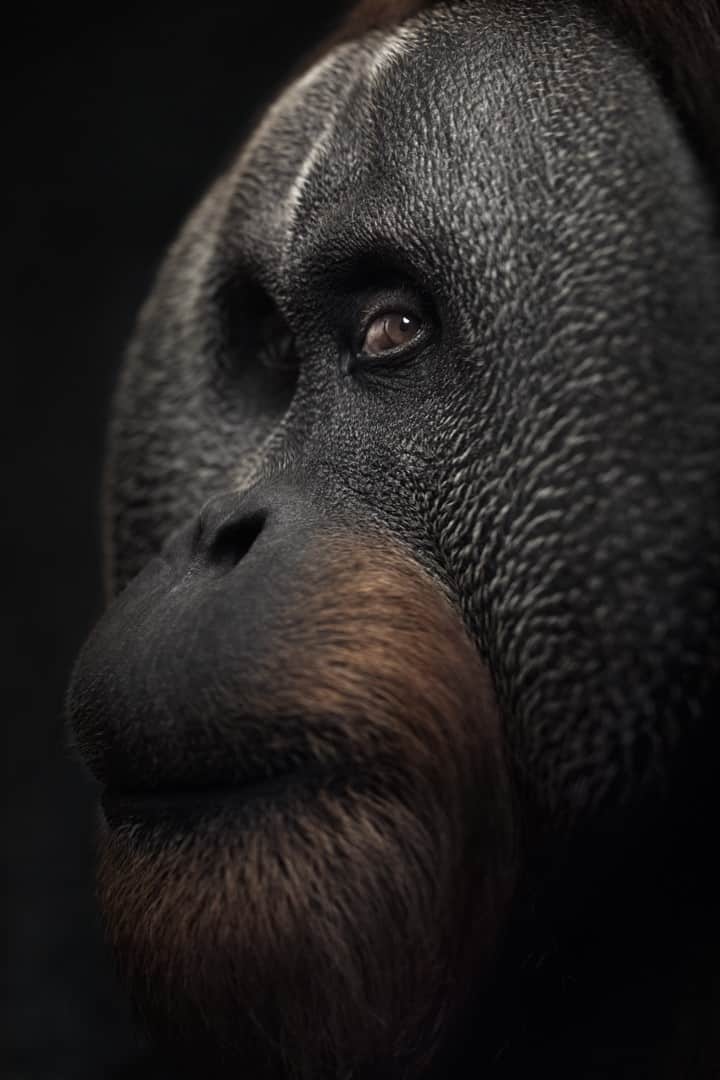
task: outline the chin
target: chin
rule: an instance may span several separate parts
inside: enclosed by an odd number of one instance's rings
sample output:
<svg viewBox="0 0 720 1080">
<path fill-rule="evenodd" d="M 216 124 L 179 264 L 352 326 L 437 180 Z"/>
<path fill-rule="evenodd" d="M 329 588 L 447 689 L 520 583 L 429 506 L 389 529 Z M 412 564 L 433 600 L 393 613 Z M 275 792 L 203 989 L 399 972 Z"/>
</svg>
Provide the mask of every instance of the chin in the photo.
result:
<svg viewBox="0 0 720 1080">
<path fill-rule="evenodd" d="M 433 800 L 413 777 L 382 767 L 368 778 L 329 775 L 274 781 L 245 791 L 105 799 L 98 889 L 111 940 L 142 1020 L 179 1066 L 238 1071 L 238 1075 L 310 1077 L 376 1074 L 386 1068 L 410 1076 L 425 1069 L 483 973 L 490 974 L 509 880 L 486 847 L 480 855 L 459 816 L 460 804 Z"/>
</svg>

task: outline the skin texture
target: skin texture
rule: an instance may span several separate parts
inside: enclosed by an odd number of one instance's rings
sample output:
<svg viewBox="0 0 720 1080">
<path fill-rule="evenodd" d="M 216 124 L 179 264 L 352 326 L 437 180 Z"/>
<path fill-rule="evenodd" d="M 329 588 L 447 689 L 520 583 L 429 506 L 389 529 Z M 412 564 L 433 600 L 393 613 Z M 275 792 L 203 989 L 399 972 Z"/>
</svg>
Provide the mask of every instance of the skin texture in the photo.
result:
<svg viewBox="0 0 720 1080">
<path fill-rule="evenodd" d="M 524 1008 L 513 956 L 533 955 L 536 909 L 556 905 L 579 956 L 594 933 L 592 897 L 617 948 L 618 892 L 640 913 L 656 868 L 708 815 L 702 779 L 718 702 L 720 626 L 720 266 L 715 195 L 686 131 L 634 43 L 581 4 L 496 2 L 437 7 L 335 46 L 286 89 L 182 232 L 143 311 L 116 400 L 108 475 L 108 588 L 119 595 L 81 654 L 68 701 L 78 747 L 104 788 L 100 895 L 112 940 L 141 1012 L 162 1043 L 224 1074 L 317 1077 L 422 1075 L 472 1032 L 479 1060 L 502 1076 L 503 1014 Z M 411 346 L 376 357 L 361 352 L 374 316 L 407 310 L 422 328 Z M 637 873 L 621 862 L 643 840 Z"/>
</svg>

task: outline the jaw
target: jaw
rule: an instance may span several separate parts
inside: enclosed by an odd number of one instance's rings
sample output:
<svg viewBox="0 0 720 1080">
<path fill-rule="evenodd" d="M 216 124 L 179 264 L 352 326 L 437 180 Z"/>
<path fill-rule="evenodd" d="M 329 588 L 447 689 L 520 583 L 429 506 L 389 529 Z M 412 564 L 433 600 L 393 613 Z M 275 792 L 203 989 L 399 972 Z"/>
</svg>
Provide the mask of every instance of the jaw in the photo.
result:
<svg viewBox="0 0 720 1080">
<path fill-rule="evenodd" d="M 499 852 L 472 850 L 450 798 L 444 806 L 411 781 L 380 773 L 365 781 L 277 783 L 242 795 L 178 801 L 170 815 L 168 799 L 153 822 L 137 808 L 121 825 L 111 812 L 103 830 L 99 876 L 101 904 L 121 971 L 130 984 L 137 1007 L 156 1038 L 180 1059 L 240 1065 L 251 1075 L 314 1077 L 401 1064 L 418 1070 L 430 1060 L 473 983 L 487 978 L 511 883 L 510 867 L 500 865 Z"/>
</svg>

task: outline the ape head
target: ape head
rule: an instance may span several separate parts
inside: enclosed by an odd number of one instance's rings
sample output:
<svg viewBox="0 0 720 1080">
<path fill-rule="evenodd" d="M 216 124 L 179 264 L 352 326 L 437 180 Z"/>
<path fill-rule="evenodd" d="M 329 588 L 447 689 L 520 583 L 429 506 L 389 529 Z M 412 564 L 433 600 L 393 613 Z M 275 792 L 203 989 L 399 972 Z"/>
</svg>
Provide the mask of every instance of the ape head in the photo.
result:
<svg viewBox="0 0 720 1080">
<path fill-rule="evenodd" d="M 720 252 L 711 140 L 688 79 L 649 47 L 654 5 L 600 10 L 590 3 L 481 0 L 399 8 L 374 26 L 367 7 L 273 103 L 237 159 L 190 220 L 171 252 L 141 318 L 116 398 L 107 483 L 109 589 L 117 596 L 80 655 L 68 702 L 77 745 L 102 787 L 100 899 L 121 969 L 149 1026 L 179 1057 L 242 1076 L 420 1075 L 454 1032 L 478 1025 L 478 1003 L 499 977 L 517 898 L 536 855 L 583 837 L 603 869 L 605 852 L 587 839 L 618 820 L 629 837 L 644 808 L 673 791 L 679 762 L 702 757 L 717 699 L 720 635 Z M 702 56 L 718 26 L 708 17 L 688 54 Z M 685 46 L 696 23 L 661 7 L 678 34 Z"/>
</svg>

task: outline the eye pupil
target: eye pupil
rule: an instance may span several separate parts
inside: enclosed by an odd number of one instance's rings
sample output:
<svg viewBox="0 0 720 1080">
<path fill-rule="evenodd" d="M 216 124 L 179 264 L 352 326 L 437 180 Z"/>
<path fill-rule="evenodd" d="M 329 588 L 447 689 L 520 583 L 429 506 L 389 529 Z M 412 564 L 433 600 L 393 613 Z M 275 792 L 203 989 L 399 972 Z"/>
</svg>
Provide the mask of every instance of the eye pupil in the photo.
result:
<svg viewBox="0 0 720 1080">
<path fill-rule="evenodd" d="M 374 319 L 366 331 L 362 351 L 368 354 L 377 355 L 405 345 L 418 335 L 421 325 L 419 318 L 403 312 L 388 312 Z"/>
</svg>

